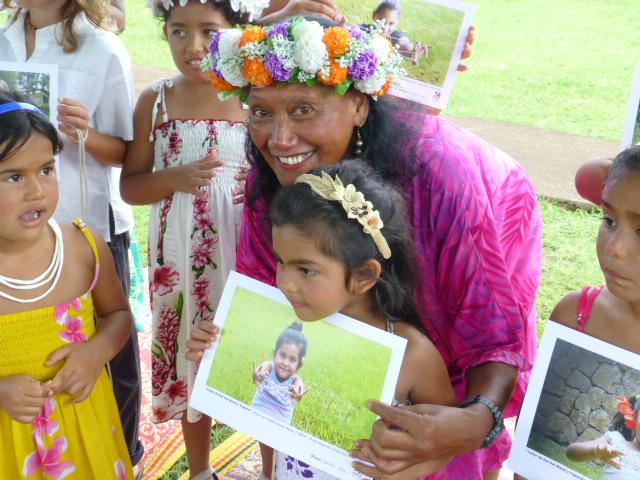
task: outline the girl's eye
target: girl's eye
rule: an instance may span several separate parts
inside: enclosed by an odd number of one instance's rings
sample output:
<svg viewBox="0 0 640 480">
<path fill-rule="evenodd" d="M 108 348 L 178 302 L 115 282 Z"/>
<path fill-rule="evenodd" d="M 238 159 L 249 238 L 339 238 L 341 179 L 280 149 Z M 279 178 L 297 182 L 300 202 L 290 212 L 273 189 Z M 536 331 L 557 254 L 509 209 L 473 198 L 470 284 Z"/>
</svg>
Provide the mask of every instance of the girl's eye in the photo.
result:
<svg viewBox="0 0 640 480">
<path fill-rule="evenodd" d="M 204 31 L 205 35 L 211 38 L 212 37 L 217 33 L 217 31 L 213 29 L 205 29 Z"/>
<path fill-rule="evenodd" d="M 178 37 L 178 38 L 182 38 L 186 37 L 186 32 L 183 30 L 177 29 L 172 32 L 172 35 Z"/>
<path fill-rule="evenodd" d="M 615 223 L 613 219 L 609 217 L 605 216 L 604 215 L 602 219 L 604 225 L 609 228 L 613 227 Z"/>
<path fill-rule="evenodd" d="M 14 174 L 7 178 L 7 181 L 11 183 L 15 183 L 19 181 L 21 178 L 22 177 L 18 174 Z"/>
<path fill-rule="evenodd" d="M 45 176 L 49 176 L 53 174 L 54 172 L 54 167 L 44 167 L 42 170 L 42 174 Z"/>
<path fill-rule="evenodd" d="M 304 276 L 311 277 L 315 276 L 317 273 L 317 271 L 310 269 L 302 267 L 300 269 Z"/>
</svg>

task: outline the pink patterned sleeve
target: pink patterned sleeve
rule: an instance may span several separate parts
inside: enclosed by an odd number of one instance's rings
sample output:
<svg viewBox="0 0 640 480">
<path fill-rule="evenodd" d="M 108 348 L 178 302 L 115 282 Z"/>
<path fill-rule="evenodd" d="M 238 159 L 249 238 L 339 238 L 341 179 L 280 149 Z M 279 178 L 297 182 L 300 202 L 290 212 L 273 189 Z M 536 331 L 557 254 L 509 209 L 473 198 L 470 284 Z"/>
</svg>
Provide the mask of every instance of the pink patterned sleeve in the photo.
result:
<svg viewBox="0 0 640 480">
<path fill-rule="evenodd" d="M 275 285 L 275 279 L 276 263 L 272 248 L 270 224 L 268 220 L 268 206 L 262 198 L 251 205 L 248 201 L 244 203 L 243 212 L 243 217 L 237 251 L 236 268 L 238 272 L 268 284 Z M 249 194 L 249 189 L 255 174 L 255 170 L 251 170 L 247 182 L 247 198 Z"/>
<path fill-rule="evenodd" d="M 453 382 L 458 384 L 458 393 L 464 396 L 466 371 L 471 367 L 488 362 L 498 362 L 513 365 L 526 374 L 520 378 L 524 388 L 535 356 L 535 299 L 541 272 L 541 218 L 533 187 L 521 167 L 499 150 L 449 122 L 430 118 L 425 125 L 425 135 L 419 145 L 420 155 L 424 162 L 411 187 L 413 204 L 412 213 L 418 250 L 421 255 L 421 305 L 426 314 L 426 325 L 449 367 Z"/>
</svg>

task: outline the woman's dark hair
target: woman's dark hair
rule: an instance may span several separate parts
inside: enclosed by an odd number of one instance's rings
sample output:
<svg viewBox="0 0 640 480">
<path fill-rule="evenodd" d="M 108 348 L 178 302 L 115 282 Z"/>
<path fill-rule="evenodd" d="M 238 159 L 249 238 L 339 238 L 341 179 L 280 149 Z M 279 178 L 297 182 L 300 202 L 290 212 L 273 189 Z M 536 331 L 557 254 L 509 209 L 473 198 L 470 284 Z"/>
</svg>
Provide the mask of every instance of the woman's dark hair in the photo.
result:
<svg viewBox="0 0 640 480">
<path fill-rule="evenodd" d="M 632 171 L 640 171 L 640 145 L 631 147 L 624 150 L 615 157 L 611 166 L 607 177 L 607 181 L 616 180 L 620 177 Z"/>
<path fill-rule="evenodd" d="M 338 176 L 345 186 L 352 184 L 379 213 L 384 226 L 381 231 L 391 251 L 391 257 L 385 260 L 370 235 L 363 232 L 363 227 L 357 220 L 348 218 L 341 202 L 325 199 L 313 192 L 307 183 L 298 183 L 280 190 L 273 199 L 270 210 L 271 223 L 275 226 L 291 225 L 298 229 L 304 236 L 314 240 L 316 245 L 321 252 L 344 263 L 347 272 L 346 285 L 354 273 L 368 260 L 375 259 L 382 265 L 382 272 L 371 292 L 378 312 L 391 321 L 406 321 L 424 333 L 423 327 L 414 297 L 417 282 L 415 272 L 416 256 L 404 201 L 399 191 L 384 181 L 368 166 L 360 160 L 345 160 L 341 164 L 314 169 L 311 173 L 319 175 L 324 171 L 334 178 Z"/>
<path fill-rule="evenodd" d="M 284 344 L 291 344 L 299 347 L 299 360 L 304 359 L 307 353 L 308 343 L 307 339 L 303 333 L 303 326 L 301 322 L 294 322 L 285 329 L 279 336 L 276 341 L 275 350 L 276 351 Z"/>
<path fill-rule="evenodd" d="M 249 20 L 249 13 L 242 13 L 234 11 L 232 8 L 229 0 L 219 1 L 208 0 L 207 4 L 219 11 L 229 23 L 233 26 L 237 24 L 246 24 Z M 165 10 L 162 3 L 155 1 L 159 4 L 155 7 L 160 14 L 160 17 L 165 24 L 167 22 L 174 7 Z M 197 0 L 189 0 L 189 2 L 194 2 Z"/>
<path fill-rule="evenodd" d="M 367 96 L 369 103 L 369 113 L 365 123 L 359 130 L 363 141 L 363 151 L 359 156 L 367 163 L 384 179 L 400 186 L 404 186 L 402 182 L 411 180 L 418 164 L 416 149 L 417 128 L 420 122 L 419 114 L 409 116 L 405 114 L 411 110 L 416 110 L 416 106 L 392 99 L 387 96 L 374 100 L 371 96 Z M 249 205 L 254 208 L 256 200 L 263 199 L 270 202 L 280 186 L 275 174 L 249 136 L 247 136 L 246 148 L 249 159 L 255 167 L 257 175 L 252 178 L 248 198 Z M 325 28 L 338 25 L 322 17 L 304 17 L 310 20 L 315 20 Z M 355 135 L 353 136 L 350 155 L 355 155 Z M 398 117 L 401 112 L 403 117 Z"/>
<path fill-rule="evenodd" d="M 625 419 L 622 413 L 618 412 L 613 418 L 610 426 L 610 430 L 617 431 L 621 433 L 625 440 L 630 441 L 634 440 L 636 436 L 636 431 L 628 428 L 625 424 Z M 635 396 L 630 396 L 626 397 L 628 401 L 633 407 L 637 419 L 640 412 L 640 394 Z"/>
<path fill-rule="evenodd" d="M 58 153 L 62 150 L 62 143 L 56 129 L 47 118 L 39 113 L 28 110 L 18 110 L 0 114 L 0 162 L 8 158 L 17 152 L 26 143 L 33 133 L 39 133 L 45 136 L 51 143 L 54 155 Z M 0 91 L 0 105 L 13 102 L 33 103 L 27 97 L 13 92 L 4 92 Z"/>
<path fill-rule="evenodd" d="M 379 3 L 379 4 L 373 12 L 372 17 L 375 17 L 379 15 L 388 10 L 394 11 L 401 12 L 401 6 L 399 2 L 400 1 L 386 0 Z"/>
</svg>

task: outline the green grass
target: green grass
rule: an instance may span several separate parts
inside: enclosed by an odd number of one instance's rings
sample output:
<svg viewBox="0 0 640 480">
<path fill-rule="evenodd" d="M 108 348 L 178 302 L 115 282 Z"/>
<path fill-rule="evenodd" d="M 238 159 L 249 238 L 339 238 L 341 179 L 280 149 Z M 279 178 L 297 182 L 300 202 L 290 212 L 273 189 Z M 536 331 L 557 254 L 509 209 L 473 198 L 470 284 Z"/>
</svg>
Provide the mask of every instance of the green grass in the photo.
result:
<svg viewBox="0 0 640 480">
<path fill-rule="evenodd" d="M 567 458 L 565 454 L 565 447 L 554 442 L 537 434 L 532 434 L 530 438 L 527 446 L 532 449 L 557 462 L 568 467 L 592 480 L 601 480 L 603 477 L 603 467 L 593 462 L 575 462 Z"/>
<path fill-rule="evenodd" d="M 304 364 L 299 373 L 309 391 L 294 410 L 292 425 L 297 428 L 344 449 L 350 449 L 356 439 L 368 437 L 375 416 L 364 407 L 366 399 L 380 398 L 391 350 L 325 322 L 305 323 L 303 332 L 308 341 L 308 349 Z M 285 328 L 298 319 L 290 307 L 268 299 L 242 288 L 238 288 L 227 319 L 216 355 L 216 360 L 209 374 L 208 384 L 247 405 L 251 404 L 256 390 L 251 374 L 253 366 L 272 359 L 276 340 Z"/>
</svg>

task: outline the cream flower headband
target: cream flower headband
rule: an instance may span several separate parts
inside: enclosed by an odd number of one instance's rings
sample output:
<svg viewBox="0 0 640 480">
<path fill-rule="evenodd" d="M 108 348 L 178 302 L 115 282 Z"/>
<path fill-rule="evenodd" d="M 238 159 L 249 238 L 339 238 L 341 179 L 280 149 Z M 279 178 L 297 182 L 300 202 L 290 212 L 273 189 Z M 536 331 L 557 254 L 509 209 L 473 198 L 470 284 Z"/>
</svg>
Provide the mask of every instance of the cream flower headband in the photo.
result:
<svg viewBox="0 0 640 480">
<path fill-rule="evenodd" d="M 229 0 L 230 5 L 233 10 L 242 14 L 248 14 L 249 21 L 260 17 L 263 10 L 269 6 L 270 0 Z M 176 6 L 184 7 L 188 4 L 189 0 L 147 0 L 147 5 L 152 11 L 154 16 L 162 16 L 162 10 L 167 11 Z M 213 3 L 220 3 L 225 0 L 212 0 Z M 207 3 L 208 0 L 198 0 L 202 4 Z"/>
<path fill-rule="evenodd" d="M 380 252 L 385 260 L 391 258 L 391 252 L 387 242 L 381 232 L 384 225 L 377 210 L 374 210 L 372 203 L 365 200 L 363 193 L 357 191 L 353 184 L 348 184 L 345 188 L 340 178 L 336 174 L 335 181 L 327 172 L 322 172 L 321 176 L 310 174 L 305 174 L 301 175 L 296 179 L 295 183 L 305 183 L 309 185 L 314 192 L 324 199 L 336 201 L 340 202 L 342 206 L 347 213 L 348 218 L 355 219 L 363 226 L 363 232 L 371 237 Z"/>
</svg>

